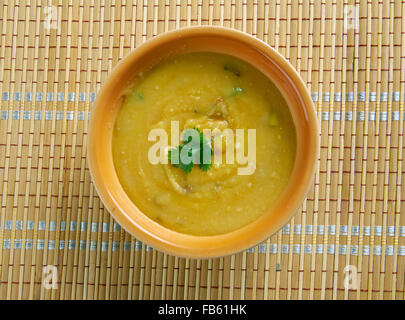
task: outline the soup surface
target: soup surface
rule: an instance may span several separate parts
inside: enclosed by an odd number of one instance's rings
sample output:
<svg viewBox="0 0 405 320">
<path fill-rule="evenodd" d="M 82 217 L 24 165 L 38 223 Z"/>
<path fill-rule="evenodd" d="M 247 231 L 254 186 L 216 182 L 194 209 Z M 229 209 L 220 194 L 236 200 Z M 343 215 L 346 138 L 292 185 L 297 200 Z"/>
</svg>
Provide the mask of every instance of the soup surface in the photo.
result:
<svg viewBox="0 0 405 320">
<path fill-rule="evenodd" d="M 286 186 L 294 164 L 296 148 L 296 132 L 289 109 L 280 92 L 268 78 L 252 66 L 231 56 L 213 53 L 192 53 L 165 60 L 138 77 L 126 92 L 115 123 L 112 145 L 114 163 L 119 180 L 129 197 L 140 210 L 155 221 L 178 232 L 202 236 L 222 234 L 241 228 L 267 212 L 275 203 Z M 222 150 L 223 159 L 221 164 L 213 162 L 212 168 L 201 170 L 196 164 L 189 174 L 170 163 L 152 164 L 148 156 L 149 150 L 157 141 L 149 141 L 148 136 L 152 129 L 163 129 L 167 132 L 169 145 L 171 140 L 172 121 L 178 121 L 180 133 L 186 129 L 244 129 L 244 143 L 234 143 L 235 151 L 243 147 L 246 156 L 248 148 L 247 129 L 256 129 L 256 164 L 252 174 L 244 175 L 238 174 L 238 169 L 248 166 L 235 161 L 229 164 L 225 162 L 226 146 Z M 227 140 L 219 135 L 215 139 Z"/>
</svg>

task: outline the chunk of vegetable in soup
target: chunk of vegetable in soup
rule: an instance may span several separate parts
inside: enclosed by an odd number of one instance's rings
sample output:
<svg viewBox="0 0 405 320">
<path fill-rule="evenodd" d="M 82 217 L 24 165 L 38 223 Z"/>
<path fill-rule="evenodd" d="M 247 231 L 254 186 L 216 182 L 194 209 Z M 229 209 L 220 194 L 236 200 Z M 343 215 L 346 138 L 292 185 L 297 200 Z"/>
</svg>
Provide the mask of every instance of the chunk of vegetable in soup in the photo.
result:
<svg viewBox="0 0 405 320">
<path fill-rule="evenodd" d="M 115 123 L 112 145 L 114 163 L 119 180 L 129 197 L 141 211 L 155 221 L 166 227 L 182 233 L 205 236 L 231 232 L 252 222 L 271 209 L 287 185 L 294 164 L 296 148 L 296 132 L 289 109 L 281 93 L 267 77 L 250 65 L 231 56 L 212 53 L 192 53 L 163 61 L 137 78 L 127 91 Z M 180 134 L 184 129 L 230 129 L 235 133 L 237 129 L 244 129 L 245 134 L 244 149 L 247 157 L 247 129 L 256 129 L 256 168 L 252 175 L 238 175 L 238 169 L 247 166 L 236 161 L 236 152 L 234 163 L 225 163 L 226 147 L 223 151 L 222 165 L 214 163 L 208 170 L 200 170 L 197 165 L 188 173 L 171 164 L 152 164 L 148 158 L 149 149 L 157 142 L 147 140 L 151 129 L 161 128 L 167 132 L 169 145 L 171 140 L 171 121 L 179 121 Z M 235 143 L 235 149 L 241 148 L 241 144 Z"/>
</svg>

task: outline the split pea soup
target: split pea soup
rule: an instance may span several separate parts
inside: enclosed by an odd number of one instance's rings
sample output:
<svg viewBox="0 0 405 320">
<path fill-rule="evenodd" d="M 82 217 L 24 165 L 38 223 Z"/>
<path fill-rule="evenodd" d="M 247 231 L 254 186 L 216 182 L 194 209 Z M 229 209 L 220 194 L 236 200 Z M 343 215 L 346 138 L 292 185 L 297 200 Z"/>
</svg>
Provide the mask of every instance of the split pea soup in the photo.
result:
<svg viewBox="0 0 405 320">
<path fill-rule="evenodd" d="M 240 228 L 254 221 L 267 212 L 273 207 L 288 183 L 294 165 L 296 149 L 296 131 L 287 103 L 272 81 L 251 65 L 232 56 L 214 53 L 202 52 L 186 54 L 165 60 L 138 76 L 126 91 L 114 126 L 112 146 L 114 164 L 120 183 L 131 200 L 143 213 L 158 223 L 177 232 L 201 236 L 224 234 Z M 203 144 L 211 151 L 211 163 L 198 162 L 196 156 L 190 163 L 174 162 L 172 158 L 175 150 L 180 155 L 188 141 L 183 134 L 191 131 L 198 133 L 201 143 L 194 144 L 187 154 L 203 154 Z M 162 129 L 167 133 L 168 147 L 160 150 L 162 159 L 167 158 L 167 162 L 152 163 L 149 156 L 150 150 L 158 142 L 150 139 L 150 132 L 155 129 Z M 250 141 L 248 137 L 249 130 L 254 130 L 255 164 L 236 162 L 238 152 L 247 156 Z M 173 123 L 177 124 L 180 134 L 179 141 L 172 145 Z M 234 133 L 233 142 L 228 145 L 225 132 Z M 228 151 L 234 151 L 234 162 L 225 160 Z M 244 141 L 238 141 L 237 129 L 243 134 Z M 214 133 L 210 136 L 204 134 L 207 128 Z M 242 168 L 250 174 L 240 174 Z M 217 144 L 222 146 L 222 150 L 215 149 Z M 222 157 L 222 162 L 214 160 Z M 251 164 L 251 171 L 246 169 Z"/>
</svg>

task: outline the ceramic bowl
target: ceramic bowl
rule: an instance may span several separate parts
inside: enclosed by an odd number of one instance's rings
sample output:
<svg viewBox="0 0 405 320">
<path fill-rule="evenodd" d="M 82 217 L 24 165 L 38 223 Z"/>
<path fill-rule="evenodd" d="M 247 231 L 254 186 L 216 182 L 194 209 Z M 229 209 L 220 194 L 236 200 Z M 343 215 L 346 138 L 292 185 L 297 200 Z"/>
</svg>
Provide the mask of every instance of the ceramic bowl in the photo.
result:
<svg viewBox="0 0 405 320">
<path fill-rule="evenodd" d="M 121 226 L 139 240 L 158 250 L 174 255 L 193 258 L 208 258 L 232 254 L 256 245 L 273 234 L 289 221 L 302 202 L 312 181 L 318 155 L 319 141 L 318 121 L 310 95 L 303 81 L 290 63 L 275 50 L 265 43 L 247 34 L 226 27 L 191 27 L 165 33 L 155 37 L 141 45 L 119 62 L 102 87 L 93 106 L 88 137 L 88 157 L 90 170 L 94 184 L 105 206 Z M 248 62 L 262 72 L 272 80 L 284 96 L 290 109 L 297 133 L 297 146 L 295 164 L 288 184 L 274 207 L 255 221 L 233 232 L 212 236 L 197 236 L 179 233 L 159 224 L 140 211 L 127 195 L 120 183 L 114 167 L 112 153 L 112 136 L 115 119 L 123 100 L 123 93 L 138 73 L 146 70 L 166 58 L 190 52 L 215 52 L 231 55 Z"/>
</svg>

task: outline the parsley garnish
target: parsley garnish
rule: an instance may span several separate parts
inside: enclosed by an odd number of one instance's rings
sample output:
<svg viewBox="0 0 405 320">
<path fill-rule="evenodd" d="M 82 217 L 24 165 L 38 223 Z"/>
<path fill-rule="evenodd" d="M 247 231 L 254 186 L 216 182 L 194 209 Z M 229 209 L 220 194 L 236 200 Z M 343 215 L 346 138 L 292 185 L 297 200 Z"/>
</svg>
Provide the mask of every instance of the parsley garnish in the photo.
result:
<svg viewBox="0 0 405 320">
<path fill-rule="evenodd" d="M 187 140 L 183 140 L 183 143 L 168 152 L 168 160 L 174 167 L 182 169 L 186 174 L 190 173 L 194 166 L 194 164 L 199 164 L 200 169 L 206 172 L 211 169 L 212 165 L 211 157 L 213 153 L 210 141 L 206 139 L 203 133 L 197 128 L 185 130 L 184 136 Z M 206 160 L 204 163 L 204 154 L 206 154 Z"/>
</svg>

